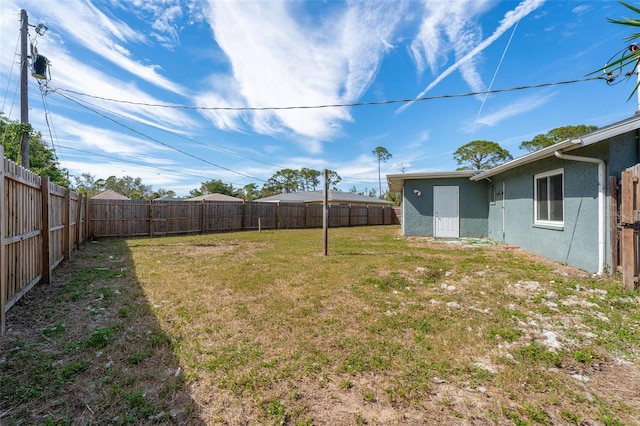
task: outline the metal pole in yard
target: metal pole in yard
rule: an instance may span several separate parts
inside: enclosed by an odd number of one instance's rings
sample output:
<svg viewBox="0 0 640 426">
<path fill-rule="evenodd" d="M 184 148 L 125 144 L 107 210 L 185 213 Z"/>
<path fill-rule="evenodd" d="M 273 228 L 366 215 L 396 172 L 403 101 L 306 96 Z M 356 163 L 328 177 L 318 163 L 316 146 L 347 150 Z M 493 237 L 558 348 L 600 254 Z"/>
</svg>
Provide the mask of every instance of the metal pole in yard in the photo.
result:
<svg viewBox="0 0 640 426">
<path fill-rule="evenodd" d="M 323 226 L 323 238 L 324 256 L 328 256 L 328 193 L 328 170 L 324 168 L 323 173 Z"/>
</svg>

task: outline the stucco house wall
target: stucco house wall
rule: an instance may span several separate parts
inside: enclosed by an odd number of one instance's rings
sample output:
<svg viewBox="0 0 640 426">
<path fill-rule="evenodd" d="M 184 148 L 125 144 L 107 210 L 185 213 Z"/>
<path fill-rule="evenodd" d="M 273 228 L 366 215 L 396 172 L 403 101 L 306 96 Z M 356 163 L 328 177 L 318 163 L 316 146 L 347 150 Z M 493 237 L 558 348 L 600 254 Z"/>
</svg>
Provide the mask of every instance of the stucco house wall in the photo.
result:
<svg viewBox="0 0 640 426">
<path fill-rule="evenodd" d="M 597 164 L 548 157 L 507 171 L 489 178 L 498 192 L 505 192 L 496 196 L 496 203 L 489 206 L 488 233 L 489 238 L 509 244 L 516 245 L 525 250 L 564 264 L 568 264 L 593 273 L 599 269 L 598 247 L 598 168 Z M 638 163 L 639 157 L 636 130 L 588 146 L 572 150 L 568 154 L 575 156 L 603 159 L 606 165 L 605 193 L 606 197 L 605 212 L 605 263 L 610 265 L 611 246 L 610 241 L 609 224 L 612 219 L 609 214 L 609 176 L 619 176 L 623 170 Z M 535 225 L 535 207 L 534 196 L 535 176 L 553 170 L 563 170 L 564 211 L 562 227 Z"/>
<path fill-rule="evenodd" d="M 574 265 L 582 269 L 594 271 L 598 269 L 598 216 L 597 165 L 588 163 L 565 161 L 553 158 L 519 168 L 494 177 L 492 181 L 505 194 L 495 198 L 497 202 L 489 207 L 489 238 L 498 241 L 518 246 L 523 249 L 561 263 Z M 564 172 L 564 183 L 563 227 L 535 225 L 534 175 L 560 169 Z"/>
<path fill-rule="evenodd" d="M 404 181 L 402 209 L 402 218 L 403 236 L 434 236 L 433 225 L 434 204 L 433 195 L 435 186 L 459 186 L 459 231 L 460 237 L 486 237 L 488 230 L 487 216 L 488 212 L 488 185 L 486 181 L 476 182 L 469 181 L 468 177 L 458 178 L 408 179 Z M 414 189 L 420 191 L 420 196 L 414 193 Z"/>
<path fill-rule="evenodd" d="M 640 163 L 640 114 L 626 119 L 578 137 L 566 140 L 520 157 L 486 171 L 464 174 L 463 172 L 415 173 L 404 175 L 387 175 L 390 191 L 403 191 L 403 235 L 433 236 L 433 187 L 439 185 L 457 185 L 460 189 L 460 235 L 469 237 L 486 236 L 496 241 L 511 244 L 549 259 L 593 272 L 606 272 L 611 260 L 610 224 L 615 218 L 610 218 L 610 199 L 609 176 L 621 177 L 621 171 Z M 535 194 L 536 178 L 562 170 L 563 221 L 555 220 L 539 223 L 535 221 L 536 205 Z M 571 159 L 565 156 L 604 160 L 604 198 L 599 198 L 598 181 L 598 164 Z M 422 197 L 416 197 L 413 192 L 416 188 L 422 192 Z M 465 184 L 466 178 L 472 183 L 485 185 Z M 600 209 L 600 200 L 604 200 L 604 208 Z M 600 239 L 599 228 L 604 233 Z M 558 153 L 566 158 L 557 158 Z"/>
</svg>

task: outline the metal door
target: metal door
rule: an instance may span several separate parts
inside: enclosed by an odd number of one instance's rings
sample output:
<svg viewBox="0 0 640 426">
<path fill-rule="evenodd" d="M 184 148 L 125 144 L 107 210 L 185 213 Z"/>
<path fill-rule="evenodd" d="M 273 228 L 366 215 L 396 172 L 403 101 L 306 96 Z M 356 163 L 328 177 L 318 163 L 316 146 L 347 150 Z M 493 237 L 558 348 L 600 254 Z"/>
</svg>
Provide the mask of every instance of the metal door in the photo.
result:
<svg viewBox="0 0 640 426">
<path fill-rule="evenodd" d="M 459 186 L 435 186 L 433 195 L 434 197 L 434 208 L 433 221 L 434 237 L 439 238 L 459 238 Z"/>
</svg>

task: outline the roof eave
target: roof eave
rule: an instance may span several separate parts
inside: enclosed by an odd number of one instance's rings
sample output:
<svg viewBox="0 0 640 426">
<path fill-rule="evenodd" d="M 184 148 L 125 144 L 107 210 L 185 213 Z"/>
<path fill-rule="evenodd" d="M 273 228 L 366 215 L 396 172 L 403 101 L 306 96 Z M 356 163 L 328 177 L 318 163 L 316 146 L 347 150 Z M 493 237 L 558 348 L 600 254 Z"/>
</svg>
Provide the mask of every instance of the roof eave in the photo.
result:
<svg viewBox="0 0 640 426">
<path fill-rule="evenodd" d="M 391 174 L 387 175 L 387 183 L 391 192 L 401 192 L 406 180 L 429 179 L 463 178 L 469 178 L 478 173 L 480 173 L 476 170 L 460 170 L 456 171 L 431 172 L 423 173 L 413 173 Z"/>
<path fill-rule="evenodd" d="M 477 181 L 488 178 L 507 171 L 519 166 L 544 158 L 554 156 L 556 151 L 566 151 L 590 145 L 640 128 L 640 115 L 636 115 L 624 120 L 583 135 L 577 138 L 573 138 L 550 146 L 518 158 L 471 177 L 471 180 Z"/>
<path fill-rule="evenodd" d="M 554 156 L 555 151 L 562 150 L 568 150 L 576 148 L 582 145 L 582 141 L 578 138 L 564 141 L 525 155 L 475 175 L 470 178 L 473 181 L 477 181 L 485 179 L 510 170 L 525 164 L 544 158 Z"/>
</svg>

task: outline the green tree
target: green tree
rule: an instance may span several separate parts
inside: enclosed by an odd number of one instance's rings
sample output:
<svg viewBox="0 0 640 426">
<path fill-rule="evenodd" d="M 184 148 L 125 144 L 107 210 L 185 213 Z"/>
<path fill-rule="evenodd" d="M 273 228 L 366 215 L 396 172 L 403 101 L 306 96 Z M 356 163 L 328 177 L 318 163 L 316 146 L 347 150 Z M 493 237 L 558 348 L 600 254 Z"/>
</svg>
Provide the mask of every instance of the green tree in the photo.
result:
<svg viewBox="0 0 640 426">
<path fill-rule="evenodd" d="M 388 152 L 388 150 L 381 146 L 377 146 L 372 152 L 378 161 L 378 166 L 379 188 L 379 193 L 382 194 L 381 183 L 381 162 L 385 162 L 392 158 L 392 154 Z"/>
<path fill-rule="evenodd" d="M 393 192 L 387 191 L 384 196 L 385 200 L 390 201 L 394 203 L 394 205 L 398 206 L 400 205 L 402 200 L 401 193 L 399 192 Z"/>
<path fill-rule="evenodd" d="M 277 195 L 275 194 L 296 192 L 300 189 L 302 189 L 300 175 L 298 170 L 286 168 L 278 171 L 271 177 L 267 181 L 263 186 L 262 192 L 264 196 Z"/>
<path fill-rule="evenodd" d="M 22 134 L 26 132 L 30 134 L 29 152 L 29 170 L 40 176 L 48 176 L 52 182 L 65 187 L 70 187 L 70 182 L 68 176 L 68 172 L 65 168 L 60 168 L 54 152 L 43 139 L 41 133 L 34 131 L 30 124 L 22 124 L 16 121 L 10 121 L 4 114 L 0 113 L 0 133 L 2 140 L 2 144 L 5 150 L 5 156 L 16 163 L 21 163 L 20 158 L 20 139 Z"/>
<path fill-rule="evenodd" d="M 511 154 L 497 143 L 484 140 L 475 140 L 463 145 L 454 152 L 453 156 L 459 166 L 458 170 L 484 170 L 492 168 L 507 161 L 512 159 Z"/>
<path fill-rule="evenodd" d="M 176 198 L 176 194 L 175 191 L 162 188 L 152 192 L 151 199 L 155 199 L 160 198 L 165 196 L 172 197 Z"/>
<path fill-rule="evenodd" d="M 568 139 L 588 133 L 597 129 L 597 127 L 592 125 L 579 125 L 575 126 L 566 126 L 553 129 L 544 134 L 536 135 L 531 141 L 523 141 L 518 148 L 531 152 L 550 146 Z"/>
<path fill-rule="evenodd" d="M 260 193 L 258 187 L 258 185 L 254 183 L 249 183 L 251 184 L 248 184 L 243 187 L 243 191 L 242 198 L 247 201 L 251 201 L 259 198 L 260 197 Z"/>
<path fill-rule="evenodd" d="M 105 181 L 104 190 L 112 190 L 134 200 L 152 199 L 152 187 L 148 185 L 144 185 L 139 177 L 134 178 L 130 176 L 125 176 L 121 178 L 114 176 L 110 176 Z"/>
<path fill-rule="evenodd" d="M 236 196 L 239 192 L 235 189 L 234 189 L 232 184 L 228 184 L 218 179 L 202 182 L 199 189 L 194 189 L 190 191 L 190 196 L 194 197 L 209 194 L 213 194 L 217 193 L 232 196 Z"/>
<path fill-rule="evenodd" d="M 293 192 L 315 190 L 320 183 L 320 178 L 323 173 L 315 169 L 303 168 L 300 170 L 287 168 L 278 171 L 265 183 L 260 191 L 259 197 L 266 197 L 283 193 L 289 193 Z M 332 170 L 328 170 L 328 181 L 330 189 L 337 190 L 337 186 L 341 179 L 338 173 Z"/>
<path fill-rule="evenodd" d="M 317 170 L 306 168 L 302 168 L 300 171 L 301 185 L 302 189 L 306 191 L 316 190 L 317 187 L 320 182 L 321 172 Z"/>
<path fill-rule="evenodd" d="M 332 170 L 327 169 L 327 173 L 328 185 L 330 189 L 334 190 L 338 190 L 337 186 L 341 180 L 341 178 L 337 172 Z"/>
<path fill-rule="evenodd" d="M 74 184 L 72 184 L 73 190 L 77 192 L 85 195 L 90 198 L 98 194 L 103 191 L 104 185 L 104 179 L 96 180 L 95 176 L 89 173 L 85 172 L 78 176 L 74 176 Z"/>
</svg>

